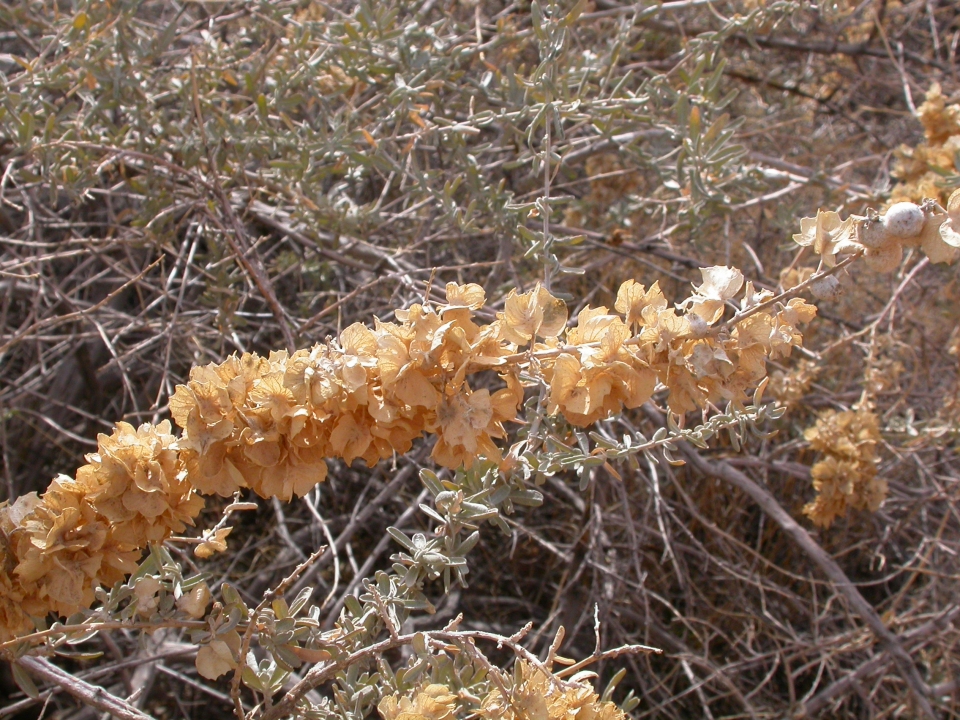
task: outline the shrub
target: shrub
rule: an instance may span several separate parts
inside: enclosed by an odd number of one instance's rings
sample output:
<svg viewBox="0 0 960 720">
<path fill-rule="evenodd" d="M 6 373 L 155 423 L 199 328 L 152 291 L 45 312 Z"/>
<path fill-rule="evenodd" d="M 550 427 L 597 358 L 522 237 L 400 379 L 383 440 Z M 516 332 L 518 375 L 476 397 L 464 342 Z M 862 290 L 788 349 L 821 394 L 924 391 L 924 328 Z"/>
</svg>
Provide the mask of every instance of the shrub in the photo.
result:
<svg viewBox="0 0 960 720">
<path fill-rule="evenodd" d="M 930 8 L 928 43 L 905 8 L 763 6 L 702 9 L 693 2 L 647 8 L 577 5 L 227 3 L 216 5 L 109 3 L 2 5 L 4 202 L 4 455 L 10 502 L 0 512 L 0 645 L 23 692 L 40 697 L 34 678 L 124 718 L 159 712 L 184 690 L 207 694 L 241 717 L 597 717 L 848 713 L 863 707 L 929 717 L 952 704 L 953 439 L 957 418 L 952 268 L 960 242 L 960 199 L 949 158 L 956 104 L 934 83 L 918 111 L 926 141 L 900 150 L 893 192 L 857 167 L 871 157 L 850 142 L 863 123 L 849 114 L 851 76 L 890 78 L 912 106 L 907 66 L 937 67 L 944 14 Z M 45 659 L 55 654 L 80 660 L 144 646 L 128 691 Z M 786 126 L 827 128 L 815 142 L 779 147 L 765 127 L 771 116 Z M 896 146 L 909 125 L 871 124 L 873 151 Z M 886 58 L 893 33 L 901 33 L 899 62 Z M 814 38 L 785 39 L 781 27 L 805 28 Z M 77 472 L 78 449 L 104 428 Z M 168 674 L 164 656 L 193 662 Z M 864 362 L 835 360 L 855 347 Z M 877 105 L 900 102 L 875 88 Z"/>
</svg>

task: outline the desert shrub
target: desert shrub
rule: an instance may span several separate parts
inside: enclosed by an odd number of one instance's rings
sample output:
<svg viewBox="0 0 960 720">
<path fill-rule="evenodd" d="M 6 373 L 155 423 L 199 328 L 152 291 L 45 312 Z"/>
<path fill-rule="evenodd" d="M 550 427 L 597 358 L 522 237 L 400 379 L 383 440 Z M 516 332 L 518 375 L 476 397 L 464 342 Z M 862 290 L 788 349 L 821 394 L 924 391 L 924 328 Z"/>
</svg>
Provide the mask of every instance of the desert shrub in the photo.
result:
<svg viewBox="0 0 960 720">
<path fill-rule="evenodd" d="M 67 712 L 65 695 L 124 718 L 205 712 L 253 717 L 425 718 L 850 716 L 955 714 L 957 330 L 955 265 L 960 229 L 956 168 L 955 16 L 933 4 L 670 3 L 646 8 L 609 3 L 3 3 L 0 7 L 2 298 L 0 392 L 7 505 L 0 509 L 0 648 L 22 693 L 0 715 L 25 709 L 45 694 Z"/>
</svg>

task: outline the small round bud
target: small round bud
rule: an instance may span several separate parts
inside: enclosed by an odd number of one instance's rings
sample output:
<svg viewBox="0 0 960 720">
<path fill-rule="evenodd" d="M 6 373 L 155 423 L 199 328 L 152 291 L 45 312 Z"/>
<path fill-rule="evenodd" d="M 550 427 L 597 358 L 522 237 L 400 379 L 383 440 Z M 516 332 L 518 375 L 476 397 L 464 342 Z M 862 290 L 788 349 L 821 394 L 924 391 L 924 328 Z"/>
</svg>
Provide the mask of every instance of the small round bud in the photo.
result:
<svg viewBox="0 0 960 720">
<path fill-rule="evenodd" d="M 684 315 L 688 320 L 692 336 L 696 338 L 701 338 L 706 336 L 710 331 L 710 326 L 705 320 L 695 313 L 691 312 Z"/>
<path fill-rule="evenodd" d="M 889 235 L 899 238 L 912 238 L 921 232 L 925 219 L 925 215 L 919 206 L 910 202 L 901 202 L 893 204 L 882 217 L 884 226 L 887 230 Z"/>
<path fill-rule="evenodd" d="M 880 248 L 889 238 L 888 230 L 881 218 L 868 218 L 863 221 L 859 228 L 858 238 L 861 244 L 867 248 Z"/>
<path fill-rule="evenodd" d="M 837 276 L 830 275 L 819 279 L 812 282 L 810 286 L 811 293 L 819 300 L 830 301 L 836 301 L 843 293 L 843 289 Z"/>
</svg>

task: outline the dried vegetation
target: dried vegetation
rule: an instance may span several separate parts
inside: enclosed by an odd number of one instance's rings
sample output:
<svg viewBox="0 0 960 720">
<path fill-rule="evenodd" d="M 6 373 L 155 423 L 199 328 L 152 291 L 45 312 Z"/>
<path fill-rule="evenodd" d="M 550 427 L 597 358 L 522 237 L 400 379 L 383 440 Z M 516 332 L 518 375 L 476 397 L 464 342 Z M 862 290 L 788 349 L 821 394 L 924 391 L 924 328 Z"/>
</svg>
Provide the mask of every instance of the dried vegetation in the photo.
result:
<svg viewBox="0 0 960 720">
<path fill-rule="evenodd" d="M 957 13 L 947 2 L 785 3 L 505 3 L 0 2 L 0 426 L 6 499 L 0 545 L 0 640 L 20 687 L 52 694 L 46 713 L 82 718 L 77 701 L 127 717 L 231 715 L 450 720 L 455 717 L 636 718 L 958 717 L 958 393 L 960 196 L 960 98 Z M 36 625 L 49 611 L 101 630 L 68 637 Z M 12 686 L 0 718 L 40 707 Z M 607 691 L 597 694 L 582 666 L 553 667 L 590 657 Z M 778 419 L 753 391 L 769 373 L 767 393 L 788 409 Z M 603 649 L 640 644 L 664 650 L 603 655 Z M 247 487 L 265 499 L 255 505 L 229 496 Z M 59 667 L 30 653 L 56 648 Z M 483 457 L 475 472 L 452 470 Z"/>
</svg>

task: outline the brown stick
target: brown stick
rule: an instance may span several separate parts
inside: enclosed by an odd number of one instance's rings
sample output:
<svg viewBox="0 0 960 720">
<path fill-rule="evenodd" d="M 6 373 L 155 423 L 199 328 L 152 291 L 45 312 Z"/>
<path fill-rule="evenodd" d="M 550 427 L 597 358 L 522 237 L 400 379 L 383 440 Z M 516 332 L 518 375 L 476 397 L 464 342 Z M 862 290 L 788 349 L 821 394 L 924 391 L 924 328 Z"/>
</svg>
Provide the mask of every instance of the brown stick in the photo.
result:
<svg viewBox="0 0 960 720">
<path fill-rule="evenodd" d="M 246 231 L 234 212 L 224 191 L 217 186 L 214 191 L 223 212 L 231 227 L 226 227 L 216 216 L 210 215 L 211 219 L 220 229 L 237 261 L 258 288 L 280 328 L 289 352 L 294 352 L 298 347 L 291 327 L 291 323 L 275 293 L 271 282 L 256 249 L 247 243 Z"/>
<path fill-rule="evenodd" d="M 83 703 L 122 720 L 154 720 L 151 716 L 144 713 L 125 701 L 107 692 L 102 688 L 90 684 L 64 671 L 43 658 L 24 656 L 15 661 L 37 677 L 56 685 Z"/>
<path fill-rule="evenodd" d="M 249 243 L 246 230 L 236 213 L 220 181 L 219 171 L 214 154 L 207 141 L 194 68 L 196 58 L 192 56 L 190 74 L 192 83 L 195 118 L 203 145 L 206 151 L 210 174 L 208 185 L 212 190 L 220 205 L 223 214 L 232 229 L 221 227 L 223 234 L 235 256 L 237 261 L 257 286 L 280 327 L 288 352 L 293 353 L 297 348 L 297 342 L 291 326 L 291 322 L 277 298 L 267 271 L 254 245 Z M 219 220 L 214 216 L 213 220 L 220 226 Z"/>
<path fill-rule="evenodd" d="M 85 317 L 94 313 L 109 303 L 122 292 L 140 280 L 151 270 L 163 261 L 162 257 L 153 262 L 136 275 L 111 292 L 101 300 L 90 307 L 62 315 L 45 318 L 35 322 L 30 326 L 14 335 L 0 347 L 0 354 L 4 353 L 21 340 L 30 336 L 40 330 L 47 329 Z"/>
<path fill-rule="evenodd" d="M 133 657 L 120 662 L 99 667 L 95 669 L 78 673 L 75 677 L 87 681 L 107 677 L 118 671 L 133 667 L 139 668 L 144 664 L 152 666 L 166 659 L 191 657 L 196 655 L 197 646 L 180 643 L 171 643 L 160 651 L 147 657 Z M 27 698 L 0 708 L 0 718 L 11 716 L 36 704 L 59 692 L 59 686 L 41 692 L 38 698 Z"/>
</svg>

